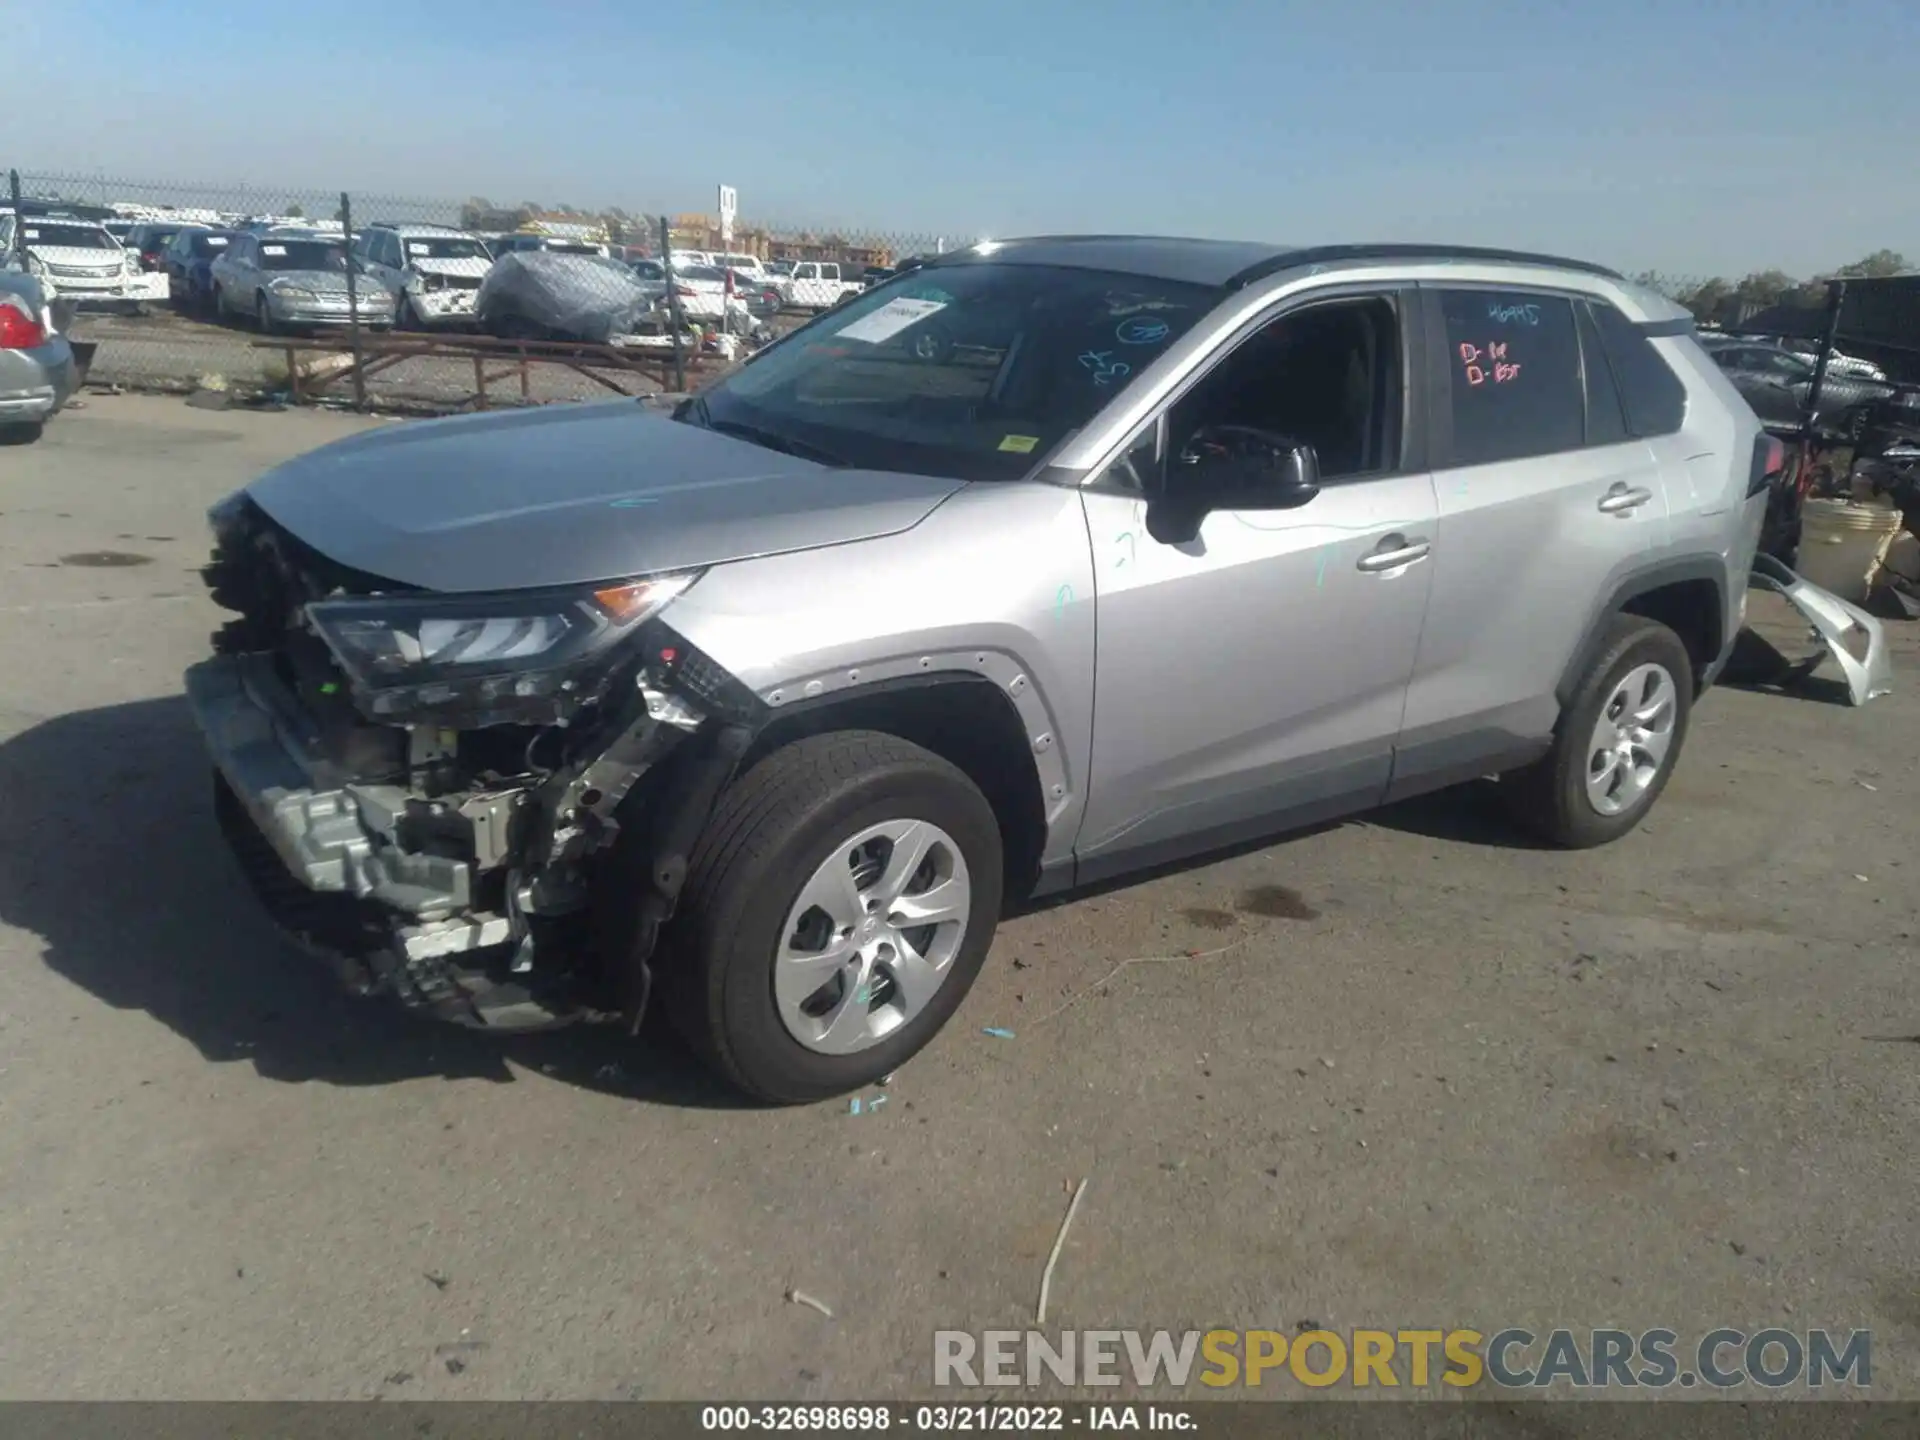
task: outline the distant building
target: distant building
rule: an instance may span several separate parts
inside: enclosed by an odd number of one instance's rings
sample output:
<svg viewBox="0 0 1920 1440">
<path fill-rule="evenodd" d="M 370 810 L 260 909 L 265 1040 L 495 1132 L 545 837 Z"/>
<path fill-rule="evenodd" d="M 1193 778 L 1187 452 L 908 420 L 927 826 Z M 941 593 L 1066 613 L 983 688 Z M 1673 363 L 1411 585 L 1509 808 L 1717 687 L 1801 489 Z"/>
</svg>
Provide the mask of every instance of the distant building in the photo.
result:
<svg viewBox="0 0 1920 1440">
<path fill-rule="evenodd" d="M 861 270 L 871 266 L 891 267 L 893 260 L 893 249 L 885 244 L 865 244 L 852 241 L 838 235 L 819 236 L 804 232 L 796 236 L 771 237 L 767 259 L 835 262 L 846 268 Z"/>
</svg>

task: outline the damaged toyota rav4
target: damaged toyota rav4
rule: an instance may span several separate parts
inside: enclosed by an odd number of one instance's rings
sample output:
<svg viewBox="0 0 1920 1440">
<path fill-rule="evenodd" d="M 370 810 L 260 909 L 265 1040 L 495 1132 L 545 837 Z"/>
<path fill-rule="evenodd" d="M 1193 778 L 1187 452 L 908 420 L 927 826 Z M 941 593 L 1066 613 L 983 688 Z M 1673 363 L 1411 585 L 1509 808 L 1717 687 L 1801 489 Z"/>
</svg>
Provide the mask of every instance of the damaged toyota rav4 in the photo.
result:
<svg viewBox="0 0 1920 1440">
<path fill-rule="evenodd" d="M 186 684 L 214 760 L 216 809 L 233 849 L 271 912 L 351 986 L 466 1025 L 505 1032 L 582 1020 L 628 1026 L 661 1007 L 725 1078 L 766 1101 L 803 1103 L 872 1082 L 924 1047 L 965 999 L 1004 907 L 1487 775 L 1519 819 L 1558 845 L 1586 847 L 1622 836 L 1652 807 L 1681 753 L 1692 705 L 1731 651 L 1778 452 L 1671 303 L 1589 264 L 1507 252 L 1400 246 L 1295 249 L 1224 242 L 1092 237 L 991 243 L 935 259 L 820 317 L 667 413 L 626 401 L 394 425 L 297 457 L 213 508 L 212 597 L 233 615 Z"/>
</svg>

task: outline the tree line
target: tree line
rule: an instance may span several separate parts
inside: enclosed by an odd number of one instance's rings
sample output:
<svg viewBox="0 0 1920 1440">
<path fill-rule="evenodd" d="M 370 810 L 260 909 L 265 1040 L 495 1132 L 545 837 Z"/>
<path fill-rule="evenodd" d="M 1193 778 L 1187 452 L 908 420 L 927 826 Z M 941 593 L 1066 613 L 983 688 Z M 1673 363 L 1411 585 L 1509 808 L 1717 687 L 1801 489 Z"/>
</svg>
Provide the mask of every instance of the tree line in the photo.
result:
<svg viewBox="0 0 1920 1440">
<path fill-rule="evenodd" d="M 1779 270 L 1758 271 L 1735 281 L 1717 276 L 1702 280 L 1682 280 L 1650 271 L 1634 276 L 1635 280 L 1669 296 L 1690 310 L 1698 321 L 1735 325 L 1764 310 L 1779 306 L 1817 310 L 1825 307 L 1829 279 L 1880 278 L 1897 275 L 1913 268 L 1902 254 L 1884 248 L 1830 272 L 1800 281 Z"/>
</svg>

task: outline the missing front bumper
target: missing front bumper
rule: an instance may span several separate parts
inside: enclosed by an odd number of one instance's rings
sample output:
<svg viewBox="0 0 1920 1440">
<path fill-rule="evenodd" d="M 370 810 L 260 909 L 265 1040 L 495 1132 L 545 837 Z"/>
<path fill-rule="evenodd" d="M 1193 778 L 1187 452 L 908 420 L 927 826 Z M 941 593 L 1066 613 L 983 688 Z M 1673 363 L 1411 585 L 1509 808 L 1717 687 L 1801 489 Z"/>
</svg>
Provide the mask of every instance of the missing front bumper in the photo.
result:
<svg viewBox="0 0 1920 1440">
<path fill-rule="evenodd" d="M 479 906 L 486 875 L 509 867 L 521 831 L 515 820 L 531 803 L 524 791 L 471 795 L 443 807 L 440 832 L 464 820 L 473 860 L 410 851 L 401 844 L 400 828 L 418 799 L 399 786 L 356 783 L 332 774 L 306 716 L 265 655 L 237 655 L 205 661 L 186 672 L 187 695 L 217 771 L 216 810 L 224 834 L 252 888 L 275 921 L 304 949 L 324 959 L 350 991 L 388 995 L 447 1020 L 494 1029 L 538 1028 L 576 1018 L 580 1009 L 558 976 L 536 978 L 516 964 L 529 931 L 526 917 Z"/>
</svg>

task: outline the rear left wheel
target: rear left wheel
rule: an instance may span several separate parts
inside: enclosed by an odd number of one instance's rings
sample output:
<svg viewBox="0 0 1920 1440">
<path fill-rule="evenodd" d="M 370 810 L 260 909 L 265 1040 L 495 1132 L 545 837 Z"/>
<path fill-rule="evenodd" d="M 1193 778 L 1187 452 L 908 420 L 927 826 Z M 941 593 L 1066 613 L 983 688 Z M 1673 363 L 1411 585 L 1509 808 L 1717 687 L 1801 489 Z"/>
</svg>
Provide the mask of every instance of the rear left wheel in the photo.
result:
<svg viewBox="0 0 1920 1440">
<path fill-rule="evenodd" d="M 870 1083 L 895 1069 L 926 1045 L 961 1004 L 987 954 L 999 913 L 1003 882 L 1001 837 L 991 805 L 961 771 L 930 752 L 884 733 L 849 731 L 804 739 L 770 754 L 728 789 L 694 855 L 662 980 L 676 1023 L 692 1044 L 732 1083 L 760 1100 L 792 1104 L 828 1098 Z"/>
<path fill-rule="evenodd" d="M 1502 778 L 1500 788 L 1517 820 L 1541 837 L 1563 848 L 1587 848 L 1613 841 L 1639 824 L 1667 785 L 1684 743 L 1694 696 L 1692 659 L 1674 631 L 1650 619 L 1623 614 L 1614 616 L 1605 641 L 1564 713 L 1553 749 L 1535 765 Z"/>
</svg>

